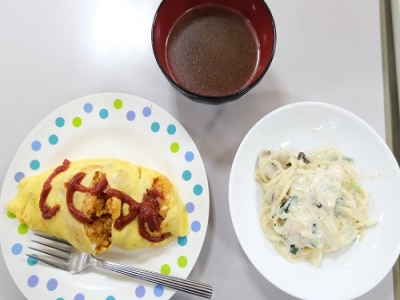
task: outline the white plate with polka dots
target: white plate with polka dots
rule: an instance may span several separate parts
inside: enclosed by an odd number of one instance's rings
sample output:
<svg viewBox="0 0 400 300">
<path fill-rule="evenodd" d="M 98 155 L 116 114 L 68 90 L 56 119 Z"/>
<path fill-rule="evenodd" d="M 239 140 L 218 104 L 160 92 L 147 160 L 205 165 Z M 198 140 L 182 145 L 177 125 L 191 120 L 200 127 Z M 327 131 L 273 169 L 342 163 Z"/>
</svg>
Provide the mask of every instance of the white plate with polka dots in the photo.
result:
<svg viewBox="0 0 400 300">
<path fill-rule="evenodd" d="M 108 93 L 93 95 L 81 98 L 67 104 L 52 113 L 33 129 L 19 148 L 6 175 L 0 199 L 2 210 L 0 216 L 2 227 L 0 235 L 1 248 L 8 268 L 14 281 L 25 296 L 29 299 L 72 299 L 77 300 L 102 299 L 106 300 L 125 299 L 169 299 L 174 294 L 173 290 L 105 271 L 93 270 L 73 275 L 67 272 L 55 269 L 27 257 L 24 253 L 32 253 L 27 247 L 31 245 L 32 231 L 6 211 L 5 204 L 16 195 L 18 182 L 24 177 L 41 173 L 58 165 L 66 158 L 70 160 L 94 157 L 112 157 L 122 159 L 154 169 L 168 176 L 177 185 L 189 216 L 191 231 L 187 236 L 178 238 L 164 247 L 126 251 L 113 248 L 105 257 L 116 261 L 167 274 L 183 277 L 187 277 L 195 264 L 204 242 L 209 216 L 209 191 L 205 169 L 196 145 L 181 124 L 162 108 L 144 99 L 132 95 Z"/>
</svg>

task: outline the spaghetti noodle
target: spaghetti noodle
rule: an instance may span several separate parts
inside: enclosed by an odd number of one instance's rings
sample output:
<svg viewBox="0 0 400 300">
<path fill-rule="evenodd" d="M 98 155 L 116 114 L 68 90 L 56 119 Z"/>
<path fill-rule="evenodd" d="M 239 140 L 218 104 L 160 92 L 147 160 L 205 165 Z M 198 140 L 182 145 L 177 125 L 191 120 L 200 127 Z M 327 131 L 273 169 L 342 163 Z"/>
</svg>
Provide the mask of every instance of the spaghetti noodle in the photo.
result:
<svg viewBox="0 0 400 300">
<path fill-rule="evenodd" d="M 363 238 L 365 226 L 372 224 L 368 220 L 368 196 L 359 180 L 351 158 L 345 157 L 340 150 L 330 147 L 318 149 L 307 155 L 302 152 L 296 155 L 287 150 L 280 152 L 265 150 L 258 157 L 258 167 L 254 176 L 263 188 L 263 198 L 261 212 L 261 226 L 266 236 L 272 243 L 277 252 L 291 262 L 296 262 L 307 259 L 316 267 L 321 260 L 323 251 L 329 252 L 334 251 L 350 243 L 358 237 Z"/>
</svg>

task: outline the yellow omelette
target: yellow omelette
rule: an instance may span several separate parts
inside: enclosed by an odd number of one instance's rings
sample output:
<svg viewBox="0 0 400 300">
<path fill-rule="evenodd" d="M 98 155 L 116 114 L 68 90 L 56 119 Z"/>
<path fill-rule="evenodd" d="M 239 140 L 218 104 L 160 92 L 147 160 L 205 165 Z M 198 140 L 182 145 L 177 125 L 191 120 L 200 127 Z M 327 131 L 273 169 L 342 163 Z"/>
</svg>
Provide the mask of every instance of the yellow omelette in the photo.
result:
<svg viewBox="0 0 400 300">
<path fill-rule="evenodd" d="M 7 209 L 16 216 L 21 223 L 25 223 L 30 229 L 46 232 L 56 237 L 66 240 L 76 248 L 87 253 L 98 254 L 106 252 L 113 246 L 128 250 L 132 249 L 165 245 L 175 238 L 189 234 L 188 216 L 185 207 L 175 186 L 167 177 L 154 170 L 117 159 L 100 158 L 96 159 L 84 159 L 71 162 L 66 160 L 58 166 L 39 175 L 23 178 L 19 183 L 18 195 L 7 204 Z"/>
</svg>

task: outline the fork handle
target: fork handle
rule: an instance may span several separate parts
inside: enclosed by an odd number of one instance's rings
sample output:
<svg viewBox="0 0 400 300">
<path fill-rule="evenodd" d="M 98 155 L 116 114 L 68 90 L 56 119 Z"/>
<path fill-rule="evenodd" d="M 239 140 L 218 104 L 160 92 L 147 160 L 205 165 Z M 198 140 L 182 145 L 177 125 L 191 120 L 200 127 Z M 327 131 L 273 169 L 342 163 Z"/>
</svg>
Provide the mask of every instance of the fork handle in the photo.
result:
<svg viewBox="0 0 400 300">
<path fill-rule="evenodd" d="M 209 299 L 212 297 L 213 287 L 210 285 L 196 281 L 162 274 L 157 272 L 146 270 L 122 264 L 107 260 L 96 258 L 93 257 L 93 265 L 104 269 L 139 279 L 147 281 L 152 283 L 157 284 L 177 290 L 190 294 Z"/>
</svg>

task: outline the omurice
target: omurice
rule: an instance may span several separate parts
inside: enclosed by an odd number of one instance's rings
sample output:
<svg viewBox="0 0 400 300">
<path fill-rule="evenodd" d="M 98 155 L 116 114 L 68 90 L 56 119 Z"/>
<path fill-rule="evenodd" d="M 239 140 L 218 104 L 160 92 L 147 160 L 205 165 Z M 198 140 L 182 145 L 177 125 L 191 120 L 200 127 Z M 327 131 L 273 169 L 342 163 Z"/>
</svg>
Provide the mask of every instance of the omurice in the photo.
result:
<svg viewBox="0 0 400 300">
<path fill-rule="evenodd" d="M 175 186 L 167 177 L 157 171 L 122 160 L 110 158 L 95 158 L 72 161 L 65 159 L 60 165 L 41 174 L 24 178 L 19 183 L 17 196 L 7 203 L 7 209 L 17 217 L 20 222 L 26 224 L 30 229 L 46 232 L 58 238 L 66 240 L 76 248 L 82 251 L 93 254 L 100 254 L 108 251 L 113 247 L 118 247 L 126 250 L 165 245 L 175 238 L 189 234 L 188 216 L 185 207 Z"/>
</svg>

